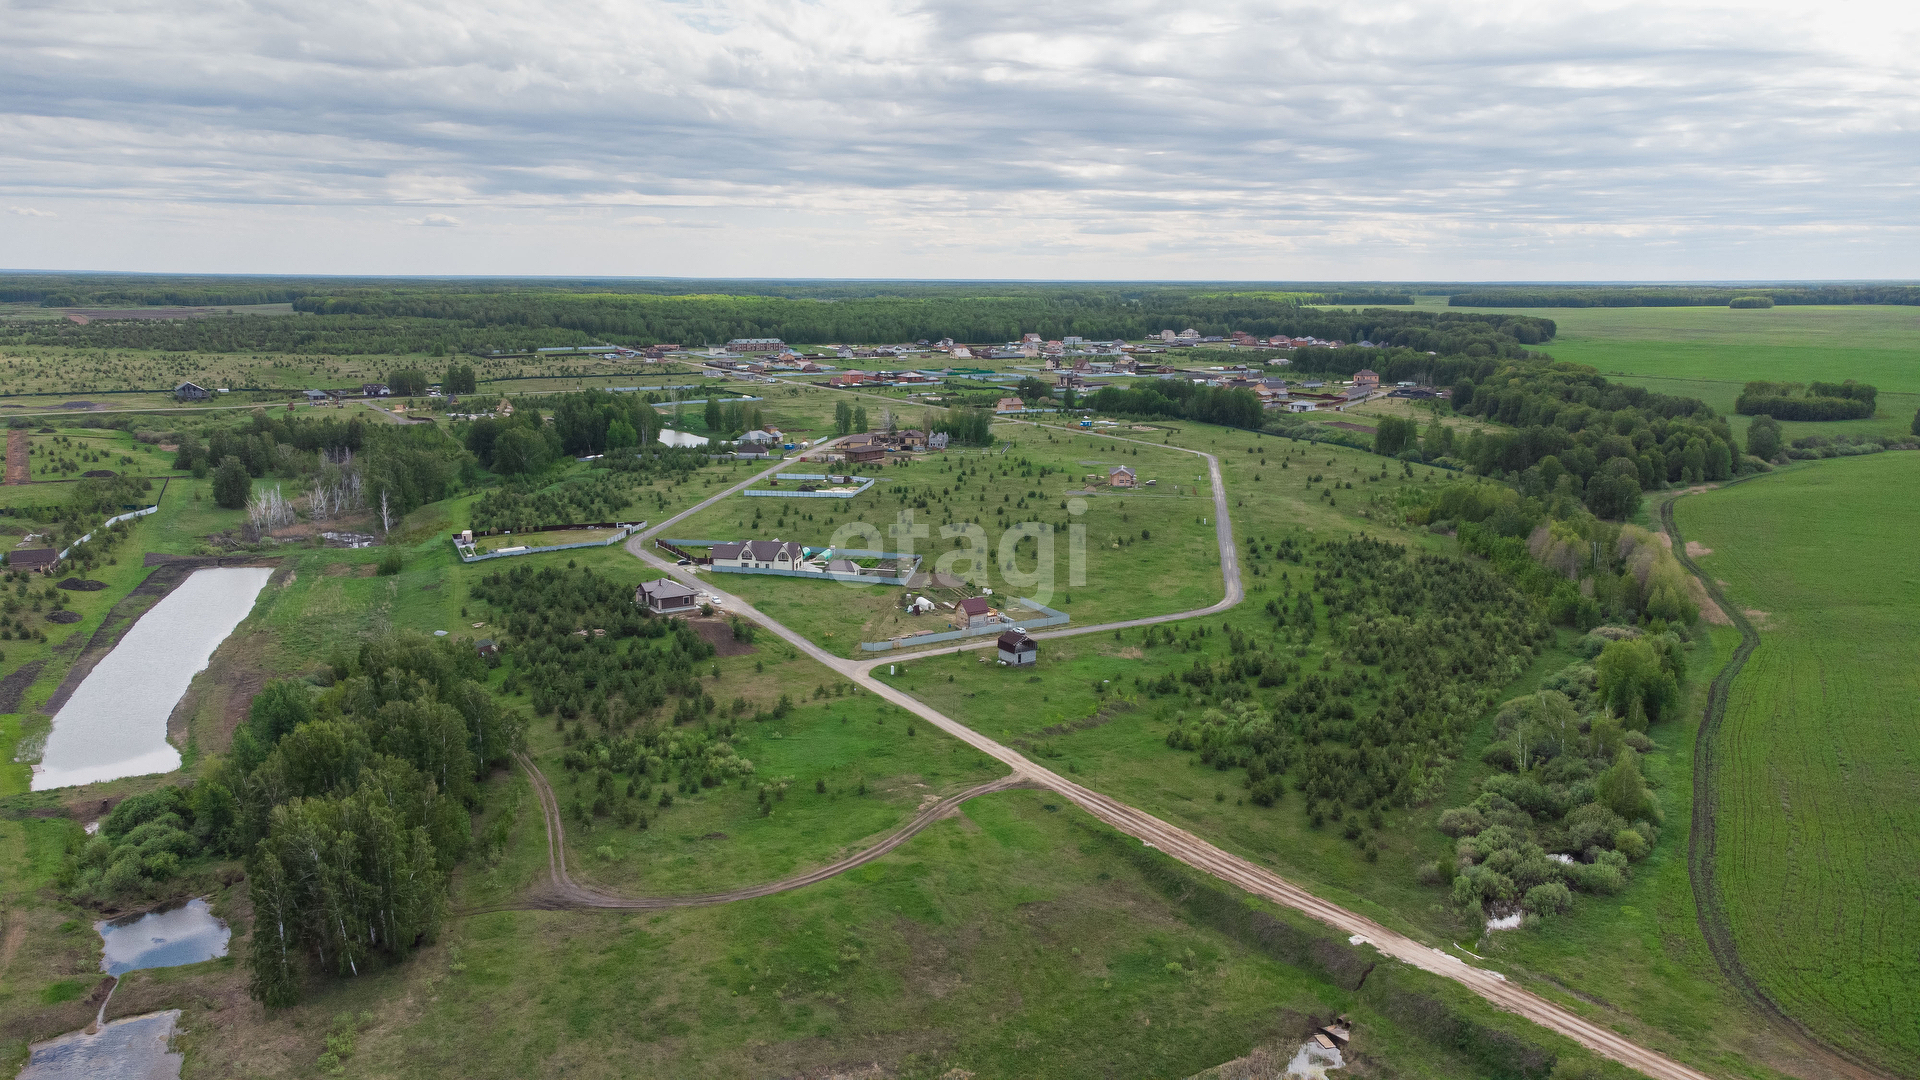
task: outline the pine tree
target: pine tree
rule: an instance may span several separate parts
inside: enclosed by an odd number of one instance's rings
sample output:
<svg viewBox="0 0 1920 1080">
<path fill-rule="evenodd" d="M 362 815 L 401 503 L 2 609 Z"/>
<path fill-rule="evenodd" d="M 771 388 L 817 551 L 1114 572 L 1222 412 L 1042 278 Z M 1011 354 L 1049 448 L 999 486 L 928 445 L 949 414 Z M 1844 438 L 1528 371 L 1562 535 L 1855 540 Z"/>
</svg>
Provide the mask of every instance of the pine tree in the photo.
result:
<svg viewBox="0 0 1920 1080">
<path fill-rule="evenodd" d="M 228 455 L 221 461 L 213 479 L 213 494 L 216 505 L 228 509 L 241 509 L 245 507 L 251 494 L 251 479 L 245 464 L 236 456 Z"/>
</svg>

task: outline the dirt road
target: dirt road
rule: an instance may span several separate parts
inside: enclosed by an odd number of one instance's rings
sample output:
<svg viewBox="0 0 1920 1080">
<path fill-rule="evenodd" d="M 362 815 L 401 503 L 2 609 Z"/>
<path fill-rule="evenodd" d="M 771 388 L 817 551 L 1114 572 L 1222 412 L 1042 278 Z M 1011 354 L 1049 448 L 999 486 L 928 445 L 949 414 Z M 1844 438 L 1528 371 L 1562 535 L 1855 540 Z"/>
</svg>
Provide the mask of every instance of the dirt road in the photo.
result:
<svg viewBox="0 0 1920 1080">
<path fill-rule="evenodd" d="M 767 896 L 817 883 L 884 856 L 932 824 L 953 814 L 961 803 L 976 797 L 1021 786 L 1024 780 L 1014 774 L 966 790 L 925 807 L 904 826 L 868 847 L 843 859 L 784 879 L 720 893 L 655 897 L 633 897 L 576 882 L 567 871 L 563 820 L 557 799 L 547 781 L 529 757 L 515 755 L 530 778 L 538 798 L 547 832 L 549 851 L 549 884 L 514 903 L 462 912 L 467 915 L 502 910 L 568 910 L 585 909 L 652 910 L 713 905 Z"/>
<path fill-rule="evenodd" d="M 29 454 L 30 438 L 24 430 L 9 430 L 7 437 L 5 473 L 4 483 L 10 486 L 30 483 Z"/>
<path fill-rule="evenodd" d="M 643 542 L 680 519 L 759 479 L 758 475 L 629 540 L 628 551 L 671 576 L 720 598 L 728 608 L 756 621 L 794 647 L 893 704 L 905 709 L 1011 768 L 1010 783 L 1028 783 L 1058 792 L 1097 818 L 1180 861 L 1264 899 L 1290 907 L 1349 935 L 1356 935 L 1387 956 L 1459 982 L 1493 1004 L 1527 1018 L 1657 1080 L 1706 1080 L 1706 1075 L 1638 1044 L 1509 982 L 1499 973 L 1482 969 L 1322 899 L 1259 866 L 1146 813 L 1074 783 L 873 677 L 872 668 L 879 662 L 900 662 L 900 657 L 860 662 L 834 656 L 744 601 L 715 587 L 712 575 L 698 577 L 652 553 Z M 1222 601 L 1209 607 L 1171 615 L 1056 631 L 1040 636 L 1057 637 L 1202 616 L 1230 608 L 1244 596 L 1232 535 L 1228 502 L 1217 457 L 1198 451 L 1172 447 L 1208 461 L 1216 510 L 1216 527 L 1225 591 Z M 556 808 L 547 811 L 551 820 L 558 818 Z"/>
</svg>

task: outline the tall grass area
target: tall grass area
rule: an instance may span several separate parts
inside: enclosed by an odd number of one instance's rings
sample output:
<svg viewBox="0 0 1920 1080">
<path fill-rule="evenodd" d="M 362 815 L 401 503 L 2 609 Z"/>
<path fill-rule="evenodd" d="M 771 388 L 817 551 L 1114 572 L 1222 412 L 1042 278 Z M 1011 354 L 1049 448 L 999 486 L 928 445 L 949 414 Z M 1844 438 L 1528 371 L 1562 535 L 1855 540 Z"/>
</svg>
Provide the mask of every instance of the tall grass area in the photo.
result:
<svg viewBox="0 0 1920 1080">
<path fill-rule="evenodd" d="M 1774 1001 L 1823 1037 L 1910 1074 L 1920 1067 L 1920 898 L 1911 869 L 1920 822 L 1913 786 L 1920 773 L 1920 745 L 1914 739 L 1920 699 L 1920 573 L 1911 557 L 1913 508 L 1920 495 L 1920 465 L 1910 453 L 1825 462 L 1682 500 L 1674 509 L 1685 536 L 1713 550 L 1695 558 L 1706 574 L 1727 581 L 1729 596 L 1756 621 L 1761 642 L 1732 686 L 1722 729 L 1718 876 L 1743 963 Z"/>
</svg>

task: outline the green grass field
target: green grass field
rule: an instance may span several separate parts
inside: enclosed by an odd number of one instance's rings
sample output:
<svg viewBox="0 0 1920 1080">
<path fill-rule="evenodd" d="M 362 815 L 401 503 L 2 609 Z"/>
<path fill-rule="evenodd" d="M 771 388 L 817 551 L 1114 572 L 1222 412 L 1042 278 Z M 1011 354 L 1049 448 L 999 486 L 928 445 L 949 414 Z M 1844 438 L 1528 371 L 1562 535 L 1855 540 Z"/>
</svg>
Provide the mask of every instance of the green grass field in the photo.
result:
<svg viewBox="0 0 1920 1080">
<path fill-rule="evenodd" d="M 1908 556 L 1920 476 L 1911 453 L 1890 453 L 1805 467 L 1683 500 L 1674 508 L 1684 535 L 1713 551 L 1696 559 L 1706 574 L 1725 579 L 1733 602 L 1752 609 L 1761 643 L 1733 684 L 1722 730 L 1718 877 L 1744 965 L 1781 1006 L 1824 1037 L 1874 1057 L 1905 1074 L 1920 1068 L 1920 894 L 1912 873 L 1920 752 L 1914 738 L 1920 688 L 1914 657 L 1920 645 L 1920 574 Z"/>
<path fill-rule="evenodd" d="M 1737 310 L 1720 307 L 1457 309 L 1468 311 L 1499 310 L 1554 319 L 1559 334 L 1542 348 L 1556 359 L 1589 365 L 1621 381 L 1671 395 L 1700 398 L 1728 417 L 1736 432 L 1743 435 L 1749 419 L 1733 414 L 1734 401 L 1745 381 L 1758 380 L 1801 382 L 1859 380 L 1881 390 L 1876 417 L 1856 421 L 1785 424 L 1788 439 L 1810 434 L 1905 434 L 1920 403 L 1920 307 L 1856 305 L 1852 306 L 1795 306 Z"/>
</svg>

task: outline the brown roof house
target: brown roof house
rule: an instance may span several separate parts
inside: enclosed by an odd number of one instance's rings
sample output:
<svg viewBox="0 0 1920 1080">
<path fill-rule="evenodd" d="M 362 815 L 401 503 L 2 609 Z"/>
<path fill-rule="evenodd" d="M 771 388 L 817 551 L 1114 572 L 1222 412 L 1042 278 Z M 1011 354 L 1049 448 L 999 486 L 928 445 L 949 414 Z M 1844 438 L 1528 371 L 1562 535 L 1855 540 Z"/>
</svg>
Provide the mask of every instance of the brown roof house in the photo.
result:
<svg viewBox="0 0 1920 1080">
<path fill-rule="evenodd" d="M 972 597 L 961 601 L 956 608 L 959 616 L 965 619 L 965 627 L 970 628 L 995 624 L 999 617 L 993 612 L 990 602 L 984 597 Z"/>
<path fill-rule="evenodd" d="M 884 460 L 886 453 L 886 446 L 869 435 L 857 435 L 838 445 L 837 449 L 842 453 L 848 463 L 867 463 Z"/>
<path fill-rule="evenodd" d="M 1108 484 L 1113 487 L 1126 488 L 1134 488 L 1138 482 L 1135 471 L 1125 465 L 1110 468 L 1108 476 Z"/>
<path fill-rule="evenodd" d="M 636 591 L 635 600 L 637 605 L 646 607 L 657 614 L 668 614 L 687 611 L 693 608 L 696 595 L 695 590 L 675 580 L 665 577 L 641 584 Z"/>
<path fill-rule="evenodd" d="M 1000 635 L 997 641 L 998 657 L 1001 663 L 1016 666 L 1034 664 L 1037 660 L 1037 644 L 1034 640 L 1017 630 L 1011 630 Z"/>
<path fill-rule="evenodd" d="M 1026 404 L 1020 397 L 1004 397 L 998 400 L 996 407 L 996 413 L 1018 412 L 1026 409 Z"/>
<path fill-rule="evenodd" d="M 1352 385 L 1353 389 L 1370 391 L 1377 390 L 1380 385 L 1380 376 L 1375 372 L 1369 369 L 1362 369 L 1353 376 Z"/>
<path fill-rule="evenodd" d="M 17 549 L 8 553 L 6 559 L 6 565 L 12 569 L 25 571 L 36 570 L 47 571 L 58 563 L 58 552 L 49 548 L 33 548 L 31 549 Z"/>
</svg>

